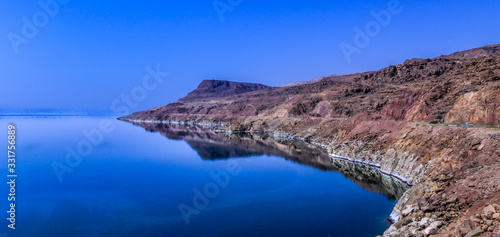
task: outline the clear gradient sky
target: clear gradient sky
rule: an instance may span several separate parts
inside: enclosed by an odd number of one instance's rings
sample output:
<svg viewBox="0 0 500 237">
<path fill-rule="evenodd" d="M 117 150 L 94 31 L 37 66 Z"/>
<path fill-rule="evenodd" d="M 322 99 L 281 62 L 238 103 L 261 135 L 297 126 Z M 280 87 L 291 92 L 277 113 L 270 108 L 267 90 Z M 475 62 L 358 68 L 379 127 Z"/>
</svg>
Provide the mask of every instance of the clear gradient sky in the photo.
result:
<svg viewBox="0 0 500 237">
<path fill-rule="evenodd" d="M 387 10 L 389 1 L 320 0 L 316 1 L 245 0 L 225 13 L 223 22 L 213 4 L 213 0 L 129 1 L 69 0 L 68 4 L 61 4 L 58 12 L 48 17 L 48 22 L 37 28 L 39 32 L 18 46 L 19 52 L 15 52 L 8 37 L 9 31 L 22 37 L 23 17 L 31 21 L 42 8 L 37 1 L 4 0 L 0 4 L 0 50 L 1 54 L 0 71 L 1 78 L 0 109 L 21 109 L 44 108 L 82 110 L 86 111 L 110 110 L 111 103 L 142 83 L 147 66 L 161 65 L 162 70 L 171 74 L 133 110 L 141 110 L 173 102 L 195 88 L 204 79 L 216 79 L 251 82 L 277 86 L 296 81 L 307 80 L 330 74 L 340 74 L 373 70 L 400 63 L 409 58 L 428 58 L 485 45 L 500 43 L 500 1 L 480 1 L 462 0 L 430 1 L 400 0 L 402 11 L 391 19 L 359 54 L 353 54 L 349 64 L 339 46 L 343 42 L 353 44 L 356 33 L 355 27 L 362 29 L 375 18 L 369 12 Z M 219 0 L 228 4 L 237 0 Z"/>
</svg>

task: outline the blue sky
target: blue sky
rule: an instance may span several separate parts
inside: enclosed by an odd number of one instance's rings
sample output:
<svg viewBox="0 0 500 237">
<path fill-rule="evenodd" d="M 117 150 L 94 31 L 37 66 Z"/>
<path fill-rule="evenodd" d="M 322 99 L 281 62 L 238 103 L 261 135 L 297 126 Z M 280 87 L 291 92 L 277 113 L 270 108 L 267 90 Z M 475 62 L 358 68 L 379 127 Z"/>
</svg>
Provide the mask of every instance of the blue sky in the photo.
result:
<svg viewBox="0 0 500 237">
<path fill-rule="evenodd" d="M 371 12 L 387 11 L 389 1 L 302 1 L 220 0 L 221 6 L 227 5 L 233 10 L 224 12 L 222 21 L 211 0 L 201 1 L 122 1 L 70 0 L 66 4 L 58 3 L 59 10 L 38 28 L 38 32 L 18 45 L 16 54 L 8 33 L 23 37 L 24 18 L 33 23 L 33 17 L 43 10 L 38 1 L 20 1 L 9 0 L 0 2 L 0 53 L 0 68 L 2 91 L 0 95 L 0 109 L 24 109 L 43 108 L 81 110 L 85 111 L 110 110 L 113 102 L 140 85 L 147 74 L 146 67 L 159 67 L 170 74 L 159 86 L 147 92 L 147 97 L 130 110 L 141 110 L 173 102 L 195 88 L 204 79 L 219 79 L 260 83 L 277 86 L 296 81 L 307 80 L 330 74 L 340 74 L 376 70 L 387 66 L 401 63 L 410 58 L 428 58 L 485 45 L 500 43 L 500 1 L 418 1 L 400 0 L 399 14 L 391 14 L 391 20 L 370 38 L 370 42 L 347 60 L 339 46 L 343 42 L 354 46 L 355 26 L 364 31 L 366 25 L 376 21 Z M 44 3 L 56 0 L 40 0 Z M 38 18 L 39 24 L 45 19 Z"/>
</svg>

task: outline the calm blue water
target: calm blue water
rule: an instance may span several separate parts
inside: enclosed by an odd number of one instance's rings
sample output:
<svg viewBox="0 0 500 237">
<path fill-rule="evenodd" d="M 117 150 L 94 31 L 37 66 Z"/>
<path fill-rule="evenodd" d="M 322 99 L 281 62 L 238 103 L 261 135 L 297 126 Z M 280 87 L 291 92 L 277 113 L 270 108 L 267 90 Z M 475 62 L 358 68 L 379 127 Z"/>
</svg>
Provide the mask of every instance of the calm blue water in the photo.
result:
<svg viewBox="0 0 500 237">
<path fill-rule="evenodd" d="M 338 172 L 323 170 L 273 155 L 264 155 L 259 151 L 253 152 L 251 147 L 234 151 L 225 149 L 234 145 L 223 142 L 227 148 L 221 148 L 220 141 L 212 146 L 211 138 L 194 136 L 187 142 L 180 138 L 170 139 L 157 132 L 148 132 L 144 128 L 110 118 L 115 129 L 110 133 L 104 135 L 101 143 L 92 146 L 91 154 L 82 157 L 81 163 L 70 167 L 66 159 L 68 146 L 76 150 L 79 143 L 88 140 L 81 131 L 96 129 L 104 118 L 67 117 L 39 118 L 2 117 L 0 121 L 0 147 L 6 151 L 7 141 L 7 123 L 14 122 L 17 128 L 16 230 L 8 230 L 6 218 L 8 186 L 5 181 L 0 186 L 2 217 L 0 232 L 13 236 L 312 236 L 374 236 L 382 233 L 389 226 L 385 221 L 397 201 L 389 195 L 368 191 Z M 53 168 L 54 163 L 65 165 L 73 171 L 64 173 L 60 182 Z M 187 223 L 179 208 L 182 203 L 192 211 Z M 0 163 L 3 180 L 7 181 L 7 164 L 5 156 Z M 218 182 L 212 177 L 214 173 L 226 177 Z M 280 148 L 265 148 L 278 152 Z M 196 195 L 197 189 L 204 197 Z"/>
</svg>

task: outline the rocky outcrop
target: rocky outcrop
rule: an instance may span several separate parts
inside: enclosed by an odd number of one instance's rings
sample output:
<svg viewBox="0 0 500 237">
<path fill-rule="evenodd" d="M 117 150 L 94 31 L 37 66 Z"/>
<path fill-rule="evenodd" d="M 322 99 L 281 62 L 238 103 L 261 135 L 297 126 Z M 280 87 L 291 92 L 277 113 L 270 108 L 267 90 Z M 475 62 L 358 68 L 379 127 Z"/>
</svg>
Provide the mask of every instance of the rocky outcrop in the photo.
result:
<svg viewBox="0 0 500 237">
<path fill-rule="evenodd" d="M 481 91 L 467 93 L 460 97 L 452 108 L 445 117 L 445 123 L 454 124 L 463 124 L 467 123 L 476 124 L 500 124 L 500 84 L 498 87 L 486 89 Z"/>
</svg>

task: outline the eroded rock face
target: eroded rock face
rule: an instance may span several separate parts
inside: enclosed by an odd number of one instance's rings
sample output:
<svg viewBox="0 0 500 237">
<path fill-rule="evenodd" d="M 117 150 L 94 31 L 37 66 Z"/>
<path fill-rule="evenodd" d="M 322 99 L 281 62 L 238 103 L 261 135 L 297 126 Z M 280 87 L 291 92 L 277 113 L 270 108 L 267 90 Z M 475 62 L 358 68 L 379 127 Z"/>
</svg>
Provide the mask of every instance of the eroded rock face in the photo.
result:
<svg viewBox="0 0 500 237">
<path fill-rule="evenodd" d="M 287 123 L 278 129 L 283 134 L 302 137 L 310 136 L 311 140 L 325 145 L 330 153 L 342 157 L 348 157 L 368 164 L 380 166 L 382 170 L 392 173 L 409 182 L 414 182 L 414 186 L 404 193 L 395 207 L 391 217 L 398 221 L 384 235 L 389 236 L 407 236 L 411 232 L 416 236 L 435 233 L 441 235 L 460 236 L 455 234 L 485 227 L 485 232 L 494 233 L 499 230 L 489 227 L 488 222 L 463 224 L 471 216 L 483 213 L 485 203 L 500 203 L 499 181 L 500 177 L 500 131 L 492 129 L 465 128 L 423 125 L 395 121 L 380 115 L 361 114 L 341 121 L 296 121 Z M 437 222 L 441 224 L 428 228 L 433 222 Z M 463 227 L 468 225 L 469 229 Z"/>
<path fill-rule="evenodd" d="M 500 87 L 495 87 L 497 88 L 486 89 L 476 92 L 470 92 L 465 94 L 459 98 L 453 107 L 448 113 L 445 118 L 445 122 L 451 124 L 463 124 L 467 123 L 476 124 L 500 124 L 500 105 Z"/>
</svg>

